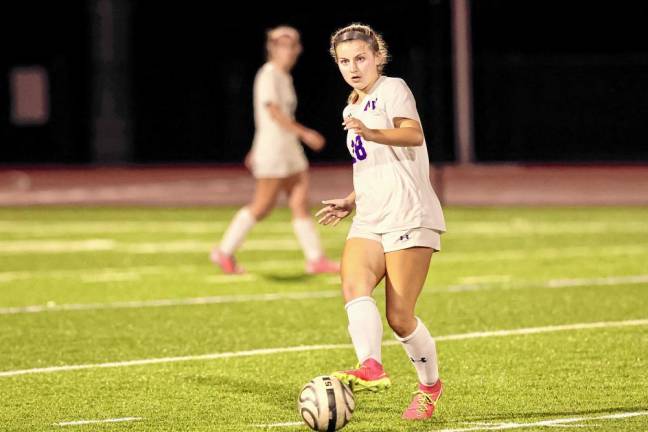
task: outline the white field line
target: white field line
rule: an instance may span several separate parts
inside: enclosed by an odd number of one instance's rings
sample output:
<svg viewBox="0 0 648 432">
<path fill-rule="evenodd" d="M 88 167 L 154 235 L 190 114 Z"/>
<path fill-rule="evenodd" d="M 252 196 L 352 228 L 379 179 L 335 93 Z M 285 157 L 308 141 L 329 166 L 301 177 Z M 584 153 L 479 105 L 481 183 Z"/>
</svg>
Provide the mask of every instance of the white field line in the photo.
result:
<svg viewBox="0 0 648 432">
<path fill-rule="evenodd" d="M 107 252 L 117 252 L 127 254 L 194 253 L 208 253 L 215 243 L 204 241 L 180 240 L 153 242 L 121 242 L 109 239 L 91 239 L 80 241 L 70 241 L 63 239 L 50 239 L 46 240 L 12 240 L 0 241 L 0 253 L 10 254 L 32 253 Z M 446 262 L 463 262 L 537 260 L 567 258 L 591 257 L 626 256 L 648 254 L 648 244 L 634 244 L 617 245 L 604 248 L 589 246 L 577 246 L 558 248 L 496 250 L 485 252 L 444 252 L 435 257 L 435 261 Z M 301 249 L 296 239 L 252 239 L 245 242 L 242 251 L 297 251 Z M 343 240 L 328 239 L 322 242 L 327 248 L 342 247 Z"/>
<path fill-rule="evenodd" d="M 470 235 L 500 236 L 531 235 L 535 234 L 542 235 L 552 234 L 556 235 L 575 234 L 579 235 L 586 234 L 629 233 L 648 233 L 648 222 L 636 220 L 621 224 L 614 222 L 586 221 L 564 222 L 541 222 L 522 219 L 516 219 L 509 221 L 487 222 L 452 222 L 448 223 L 449 235 L 465 236 Z"/>
<path fill-rule="evenodd" d="M 563 279 L 553 279 L 548 281 L 547 286 L 549 288 L 560 288 L 576 286 L 589 285 L 603 286 L 607 285 L 630 284 L 637 284 L 648 283 L 648 275 L 636 275 L 632 276 L 628 275 L 629 276 L 614 276 L 603 278 L 589 278 L 580 280 L 567 278 Z"/>
<path fill-rule="evenodd" d="M 110 251 L 115 249 L 117 242 L 110 239 L 94 239 L 76 240 L 54 239 L 48 239 L 46 240 L 14 240 L 0 241 L 0 252 L 5 253 L 60 253 Z"/>
<path fill-rule="evenodd" d="M 164 242 L 147 242 L 129 243 L 123 242 L 116 245 L 115 250 L 122 253 L 141 254 L 180 253 L 207 253 L 214 247 L 214 242 L 197 241 L 187 240 L 175 240 Z M 252 239 L 246 240 L 241 247 L 240 251 L 267 251 L 271 252 L 280 251 L 300 251 L 301 247 L 296 239 L 291 236 L 290 238 Z M 321 239 L 322 244 L 330 248 L 335 247 L 341 247 L 343 244 L 343 240 L 333 239 Z M 648 251 L 648 244 L 645 249 Z"/>
<path fill-rule="evenodd" d="M 172 299 L 143 300 L 139 301 L 124 301 L 105 303 L 63 304 L 56 304 L 51 302 L 45 305 L 33 305 L 29 306 L 0 308 L 0 315 L 10 315 L 32 313 L 66 311 L 102 310 L 111 309 L 130 309 L 160 307 L 238 303 L 279 301 L 280 300 L 297 300 L 331 298 L 339 298 L 341 293 L 337 290 L 296 292 L 238 295 L 229 295 Z"/>
<path fill-rule="evenodd" d="M 252 425 L 255 427 L 262 428 L 273 428 L 288 427 L 303 426 L 306 424 L 303 422 L 283 422 L 279 423 L 259 424 Z"/>
<path fill-rule="evenodd" d="M 90 269 L 44 270 L 16 271 L 0 272 L 0 283 L 12 282 L 17 280 L 34 279 L 57 279 L 78 278 L 91 281 L 109 279 L 113 274 L 118 280 L 123 273 L 136 273 L 140 276 L 155 275 L 163 273 L 193 273 L 198 276 L 204 276 L 210 267 L 185 265 L 168 265 L 163 266 L 119 267 L 105 267 Z M 261 271 L 295 269 L 299 272 L 303 270 L 305 263 L 304 259 L 273 260 L 253 261 L 245 262 L 245 270 Z M 255 280 L 257 276 L 250 273 L 234 276 L 217 273 L 206 276 L 207 282 L 218 282 L 222 280 L 231 282 Z"/>
<path fill-rule="evenodd" d="M 639 319 L 637 320 L 609 321 L 571 324 L 515 329 L 465 333 L 435 337 L 435 340 L 443 341 L 475 339 L 479 338 L 498 337 L 526 335 L 564 331 L 621 327 L 644 326 L 648 325 L 648 319 Z M 383 343 L 387 345 L 396 345 L 400 343 L 394 340 L 390 340 Z"/>
<path fill-rule="evenodd" d="M 487 252 L 441 252 L 434 259 L 438 262 L 457 262 L 504 261 L 537 260 L 567 258 L 577 258 L 581 257 L 586 258 L 597 257 L 620 256 L 640 255 L 648 253 L 648 245 L 626 244 L 628 245 L 617 245 L 605 248 L 584 246 L 557 248 L 502 250 Z"/>
<path fill-rule="evenodd" d="M 513 422 L 505 423 L 482 423 L 478 426 L 474 426 L 466 428 L 450 429 L 443 429 L 438 432 L 470 432 L 477 431 L 500 430 L 543 427 L 558 427 L 575 423 L 597 420 L 609 420 L 624 419 L 628 418 L 648 415 L 648 411 L 637 411 L 633 412 L 627 412 L 605 415 L 589 416 L 585 416 L 569 418 L 560 418 L 527 423 L 517 423 Z"/>
<path fill-rule="evenodd" d="M 304 259 L 287 259 L 285 260 L 274 260 L 252 261 L 247 261 L 242 264 L 246 270 L 263 271 L 271 271 L 291 269 L 295 269 L 299 271 L 303 270 L 305 266 L 305 262 Z"/>
<path fill-rule="evenodd" d="M 10 240 L 0 241 L 0 253 L 10 254 L 39 253 L 68 253 L 91 252 L 117 252 L 129 254 L 195 253 L 208 253 L 214 245 L 214 241 L 178 240 L 151 242 L 122 242 L 110 239 L 90 239 L 82 240 L 49 239 L 45 240 Z M 248 240 L 241 246 L 241 251 L 298 251 L 302 249 L 296 239 L 285 239 L 254 239 Z M 326 247 L 342 246 L 343 241 L 333 239 L 321 240 Z"/>
<path fill-rule="evenodd" d="M 141 276 L 139 273 L 131 271 L 125 271 L 121 272 L 103 273 L 81 275 L 80 279 L 82 283 L 98 283 L 115 282 L 132 281 L 139 280 Z"/>
<path fill-rule="evenodd" d="M 199 266 L 185 265 L 169 265 L 167 266 L 151 266 L 129 267 L 106 267 L 90 269 L 43 270 L 19 271 L 0 272 L 0 283 L 18 280 L 33 279 L 62 279 L 73 278 L 85 281 L 93 282 L 108 280 L 114 275 L 117 280 L 126 273 L 136 273 L 138 276 L 153 275 L 171 271 L 175 274 L 180 273 L 200 273 L 204 272 Z"/>
<path fill-rule="evenodd" d="M 257 275 L 250 273 L 246 273 L 244 274 L 233 275 L 229 274 L 217 274 L 209 275 L 204 277 L 204 281 L 209 283 L 216 284 L 227 284 L 246 283 L 256 281 L 260 279 Z"/>
<path fill-rule="evenodd" d="M 98 221 L 76 222 L 53 222 L 43 221 L 35 222 L 31 221 L 27 222 L 18 221 L 0 220 L 0 232 L 14 234 L 33 235 L 37 236 L 67 234 L 95 234 L 160 233 L 215 234 L 224 231 L 230 222 L 224 221 L 205 222 L 193 221 Z M 263 232 L 269 232 L 286 233 L 293 232 L 289 221 L 284 222 L 263 222 Z"/>
<path fill-rule="evenodd" d="M 230 284 L 245 283 L 259 280 L 259 276 L 253 273 L 248 273 L 241 275 L 211 274 L 203 267 L 189 266 L 151 266 L 149 267 L 115 268 L 99 268 L 93 271 L 75 269 L 71 270 L 49 271 L 26 271 L 0 272 L 0 284 L 22 280 L 43 279 L 74 279 L 82 283 L 102 283 L 136 281 L 148 275 L 157 275 L 170 272 L 172 277 L 183 277 L 192 274 L 198 277 L 202 277 L 204 282 L 211 284 Z M 303 272 L 304 260 L 282 260 L 276 261 L 268 260 L 244 266 L 246 269 L 255 271 L 282 270 L 289 268 L 296 269 Z M 328 280 L 324 283 L 339 283 L 339 277 L 335 277 L 335 281 Z"/>
<path fill-rule="evenodd" d="M 137 421 L 144 420 L 140 417 L 125 417 L 121 418 L 116 418 L 96 420 L 82 420 L 70 421 L 55 423 L 52 425 L 59 426 L 72 426 L 93 424 L 110 423 L 126 422 L 133 421 Z"/>
<path fill-rule="evenodd" d="M 11 307 L 0 307 L 0 315 L 11 315 L 31 313 L 88 310 L 95 310 L 162 307 L 251 302 L 264 302 L 268 301 L 335 298 L 339 296 L 339 290 L 325 290 L 323 291 L 289 292 L 280 292 L 259 294 L 235 295 L 165 299 L 123 301 L 106 303 L 64 304 L 57 304 L 51 301 L 44 305 L 35 305 Z M 626 284 L 648 284 L 648 275 L 632 275 L 630 276 L 617 276 L 597 278 L 573 279 L 553 279 L 543 282 L 503 286 L 489 284 L 483 285 L 450 285 L 445 291 L 452 293 L 459 292 L 480 290 L 538 288 L 554 289 L 587 286 L 616 286 Z M 218 275 L 206 276 L 205 280 L 215 283 L 238 283 L 259 280 L 254 274 L 234 275 Z M 325 285 L 339 285 L 339 277 L 335 276 L 324 279 Z M 423 291 L 429 295 L 441 293 L 445 290 Z M 381 295 L 383 291 L 377 291 L 376 295 Z"/>
<path fill-rule="evenodd" d="M 507 290 L 531 288 L 541 288 L 554 289 L 574 287 L 593 286 L 610 286 L 642 284 L 648 284 L 648 274 L 634 275 L 613 276 L 593 278 L 568 278 L 552 279 L 545 281 L 516 283 L 512 282 L 498 284 L 492 283 L 480 283 L 451 285 L 446 288 L 448 292 L 478 291 L 483 290 Z"/>
<path fill-rule="evenodd" d="M 627 412 L 607 415 L 595 416 L 587 416 L 572 418 L 563 418 L 546 420 L 529 423 L 512 423 L 514 422 L 502 423 L 471 422 L 469 424 L 480 425 L 466 428 L 452 429 L 441 429 L 436 432 L 470 432 L 477 431 L 498 430 L 515 429 L 537 427 L 584 427 L 593 425 L 584 425 L 575 423 L 586 421 L 622 419 L 648 415 L 648 411 L 638 411 L 634 412 Z M 280 423 L 256 424 L 255 427 L 262 428 L 271 428 L 290 427 L 303 425 L 303 422 L 284 422 Z"/>
<path fill-rule="evenodd" d="M 198 221 L 130 221 L 110 220 L 77 222 L 47 221 L 28 221 L 0 220 L 0 232 L 5 233 L 43 236 L 60 234 L 153 233 L 219 234 L 229 226 L 230 220 Z M 632 233 L 648 233 L 648 224 L 640 220 L 624 221 L 624 223 L 592 221 L 558 222 L 534 221 L 520 218 L 507 221 L 483 222 L 455 221 L 449 224 L 449 236 L 472 236 L 476 235 L 493 236 L 512 236 L 536 234 L 579 234 Z M 288 220 L 284 221 L 263 221 L 258 228 L 265 233 L 292 234 L 292 228 Z"/>
<path fill-rule="evenodd" d="M 237 283 L 254 281 L 258 279 L 257 275 L 249 273 L 243 275 L 207 274 L 208 268 L 199 266 L 187 265 L 169 265 L 163 266 L 119 267 L 107 267 L 92 269 L 45 270 L 0 272 L 0 283 L 12 282 L 18 280 L 41 279 L 76 279 L 86 283 L 105 282 L 136 279 L 149 275 L 158 275 L 164 273 L 170 273 L 174 276 L 184 277 L 191 274 L 202 277 L 206 282 L 215 283 Z M 266 267 L 277 270 L 299 264 L 303 266 L 304 260 L 286 261 L 268 261 L 255 263 L 251 263 L 250 269 L 258 270 Z"/>
<path fill-rule="evenodd" d="M 468 276 L 460 278 L 460 284 L 466 284 L 470 285 L 474 284 L 493 283 L 503 283 L 512 280 L 513 276 L 511 275 L 480 275 L 476 276 Z"/>
<path fill-rule="evenodd" d="M 69 371 L 136 366 L 193 361 L 202 361 L 231 358 L 250 357 L 286 353 L 346 349 L 352 349 L 352 344 L 328 344 L 256 349 L 243 351 L 214 353 L 208 354 L 184 356 L 141 359 L 113 362 L 89 364 L 64 365 L 48 367 L 6 371 L 0 372 L 0 378 L 32 374 L 52 373 Z M 435 337 L 436 341 L 449 341 L 512 336 L 528 335 L 577 330 L 647 326 L 648 319 L 638 319 L 634 320 L 612 321 L 582 323 L 502 330 L 475 332 L 448 335 Z M 395 340 L 384 341 L 383 346 L 392 346 L 401 344 Z"/>
<path fill-rule="evenodd" d="M 196 266 L 183 266 L 169 265 L 167 266 L 155 266 L 111 268 L 107 267 L 90 270 L 86 269 L 52 270 L 14 271 L 0 272 L 0 284 L 22 280 L 43 279 L 76 279 L 84 283 L 91 283 L 136 280 L 148 275 L 157 275 L 170 272 L 174 277 L 184 277 L 191 274 L 198 277 L 204 277 L 204 281 L 210 283 L 240 283 L 254 281 L 260 279 L 259 275 L 248 273 L 241 275 L 228 275 L 219 273 L 211 274 L 208 267 Z M 304 267 L 304 259 L 298 260 L 270 260 L 246 263 L 245 269 L 255 271 L 277 271 L 289 269 L 294 269 L 298 272 L 302 272 Z M 339 283 L 339 277 L 335 276 L 335 283 Z"/>
<path fill-rule="evenodd" d="M 41 238 L 63 235 L 101 235 L 124 234 L 168 234 L 205 235 L 217 237 L 221 236 L 229 226 L 229 222 L 164 222 L 160 221 L 144 222 L 125 222 L 121 221 L 109 222 L 56 223 L 42 222 L 36 223 L 32 222 L 28 223 L 0 221 L 0 233 L 4 233 L 28 237 Z M 294 236 L 294 232 L 290 220 L 282 222 L 264 222 L 253 229 L 252 233 L 268 234 Z M 338 234 L 343 235 L 342 230 Z"/>
<path fill-rule="evenodd" d="M 214 242 L 210 242 L 186 240 L 173 240 L 175 241 L 161 242 L 123 243 L 114 248 L 120 252 L 135 254 L 185 253 L 206 253 L 214 246 Z M 301 249 L 296 239 L 251 239 L 242 244 L 241 251 L 257 250 L 280 251 L 296 251 Z"/>
<path fill-rule="evenodd" d="M 58 204 L 65 203 L 69 204 L 76 203 L 85 204 L 89 202 L 101 202 L 110 204 L 112 202 L 122 202 L 126 199 L 133 199 L 140 202 L 143 195 L 149 198 L 168 198 L 170 194 L 179 196 L 188 188 L 194 189 L 199 187 L 213 194 L 228 193 L 231 188 L 219 180 L 204 179 L 200 180 L 175 180 L 113 186 L 79 187 L 62 189 L 58 188 L 24 190 L 28 181 L 24 177 L 20 177 L 15 182 L 15 190 L 0 191 L 0 202 L 7 201 L 22 204 Z M 234 184 L 239 184 L 235 179 Z"/>
<path fill-rule="evenodd" d="M 98 268 L 93 270 L 81 269 L 46 271 L 20 271 L 0 272 L 0 284 L 22 280 L 43 279 L 74 279 L 82 283 L 102 283 L 135 281 L 149 275 L 159 275 L 165 273 L 173 277 L 183 277 L 191 275 L 203 278 L 204 282 L 211 284 L 230 284 L 245 283 L 259 280 L 259 275 L 248 273 L 241 275 L 211 274 L 208 268 L 196 266 L 170 266 L 163 266 L 127 267 L 117 268 Z M 299 260 L 271 260 L 252 262 L 245 265 L 246 270 L 257 271 L 279 271 L 289 269 L 296 269 L 298 273 L 303 271 L 304 265 L 304 259 Z M 334 280 L 326 280 L 325 284 L 339 283 L 339 277 L 335 276 Z"/>
</svg>

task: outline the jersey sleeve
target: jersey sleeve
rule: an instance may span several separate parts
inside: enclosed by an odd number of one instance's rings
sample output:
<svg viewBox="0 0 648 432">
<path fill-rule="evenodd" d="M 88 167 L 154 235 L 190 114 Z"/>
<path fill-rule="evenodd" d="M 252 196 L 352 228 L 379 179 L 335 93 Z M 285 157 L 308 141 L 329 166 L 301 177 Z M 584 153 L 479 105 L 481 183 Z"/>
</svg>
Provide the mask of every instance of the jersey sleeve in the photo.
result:
<svg viewBox="0 0 648 432">
<path fill-rule="evenodd" d="M 258 101 L 264 106 L 270 103 L 279 104 L 279 93 L 277 87 L 278 84 L 272 71 L 266 70 L 263 71 L 257 76 L 255 88 L 256 95 L 255 96 Z"/>
<path fill-rule="evenodd" d="M 411 91 L 403 79 L 395 79 L 387 89 L 385 104 L 387 114 L 390 120 L 394 118 L 399 117 L 420 121 L 416 106 L 416 101 Z"/>
</svg>

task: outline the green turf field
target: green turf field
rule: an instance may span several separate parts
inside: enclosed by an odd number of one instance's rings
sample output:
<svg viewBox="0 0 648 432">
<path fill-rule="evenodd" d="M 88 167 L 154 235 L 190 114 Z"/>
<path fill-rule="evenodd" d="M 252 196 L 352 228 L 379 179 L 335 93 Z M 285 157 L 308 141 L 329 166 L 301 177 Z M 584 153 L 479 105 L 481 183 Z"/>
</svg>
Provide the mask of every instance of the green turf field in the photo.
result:
<svg viewBox="0 0 648 432">
<path fill-rule="evenodd" d="M 31 208 L 0 211 L 0 431 L 204 431 L 307 430 L 297 425 L 296 397 L 302 384 L 316 376 L 356 363 L 346 331 L 346 318 L 336 276 L 304 276 L 302 256 L 284 209 L 256 227 L 238 258 L 249 271 L 244 277 L 221 276 L 207 261 L 207 252 L 225 228 L 235 209 Z M 432 421 L 407 424 L 399 418 L 415 387 L 415 371 L 385 325 L 384 363 L 395 384 L 385 394 L 357 394 L 357 409 L 346 431 L 466 431 L 499 430 L 542 431 L 568 427 L 580 431 L 648 431 L 648 208 L 512 209 L 446 209 L 449 233 L 443 236 L 443 252 L 435 257 L 417 312 L 438 339 L 441 374 L 447 390 Z M 349 223 L 321 230 L 329 255 L 339 257 Z M 114 423 L 66 424 L 84 420 L 103 421 L 124 419 Z M 382 311 L 384 296 L 379 287 L 375 294 Z"/>
</svg>

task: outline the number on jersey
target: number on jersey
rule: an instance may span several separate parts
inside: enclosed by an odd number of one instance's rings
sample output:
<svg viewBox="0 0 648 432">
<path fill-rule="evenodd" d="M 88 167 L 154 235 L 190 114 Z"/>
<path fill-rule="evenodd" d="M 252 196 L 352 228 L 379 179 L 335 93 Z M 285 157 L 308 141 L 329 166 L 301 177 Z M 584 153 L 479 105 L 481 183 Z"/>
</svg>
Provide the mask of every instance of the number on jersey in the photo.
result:
<svg viewBox="0 0 648 432">
<path fill-rule="evenodd" d="M 351 142 L 351 146 L 353 155 L 353 163 L 360 161 L 365 160 L 367 156 L 367 153 L 362 140 L 361 136 L 357 135 Z"/>
</svg>

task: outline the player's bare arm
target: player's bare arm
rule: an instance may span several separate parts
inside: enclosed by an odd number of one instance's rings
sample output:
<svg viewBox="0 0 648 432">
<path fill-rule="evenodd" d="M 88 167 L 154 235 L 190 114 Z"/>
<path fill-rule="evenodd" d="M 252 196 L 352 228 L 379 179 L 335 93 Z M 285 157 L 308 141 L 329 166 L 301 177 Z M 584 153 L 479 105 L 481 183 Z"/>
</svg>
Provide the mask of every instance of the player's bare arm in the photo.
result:
<svg viewBox="0 0 648 432">
<path fill-rule="evenodd" d="M 275 104 L 270 102 L 266 104 L 266 106 L 273 120 L 279 124 L 283 128 L 295 134 L 310 148 L 314 151 L 320 151 L 325 146 L 325 140 L 323 136 L 313 129 L 308 128 L 287 115 Z"/>
<path fill-rule="evenodd" d="M 387 145 L 402 147 L 422 146 L 424 138 L 420 124 L 415 120 L 407 118 L 397 117 L 393 119 L 395 128 L 391 129 L 370 129 L 360 120 L 356 118 L 350 117 L 344 120 L 343 125 L 345 130 L 351 130 L 365 140 Z"/>
</svg>

